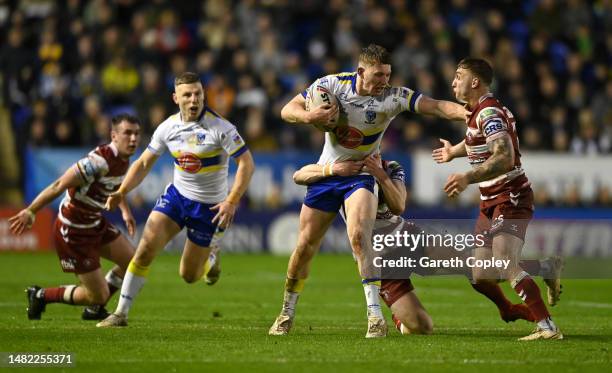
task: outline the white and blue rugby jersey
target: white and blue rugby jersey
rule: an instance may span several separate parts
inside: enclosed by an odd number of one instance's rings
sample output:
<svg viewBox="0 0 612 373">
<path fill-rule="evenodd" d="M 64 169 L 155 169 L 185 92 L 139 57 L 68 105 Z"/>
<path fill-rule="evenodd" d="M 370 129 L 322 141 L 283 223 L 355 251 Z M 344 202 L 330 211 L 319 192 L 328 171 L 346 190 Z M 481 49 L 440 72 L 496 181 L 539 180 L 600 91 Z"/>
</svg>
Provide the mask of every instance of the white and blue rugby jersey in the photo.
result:
<svg viewBox="0 0 612 373">
<path fill-rule="evenodd" d="M 161 123 L 152 136 L 148 150 L 159 156 L 167 149 L 171 154 L 175 165 L 173 183 L 179 192 L 189 199 L 203 203 L 214 204 L 221 202 L 227 197 L 228 189 L 228 156 L 236 157 L 247 151 L 247 146 L 233 124 L 206 107 L 197 121 L 193 122 L 183 122 L 180 113 L 174 114 Z"/>
<path fill-rule="evenodd" d="M 346 115 L 348 120 L 348 126 L 340 125 L 332 132 L 326 132 L 324 148 L 317 164 L 348 160 L 360 160 L 378 150 L 382 137 L 390 122 L 400 113 L 404 111 L 417 112 L 418 103 L 423 95 L 406 87 L 390 87 L 385 89 L 380 96 L 359 96 L 356 91 L 357 72 L 329 75 L 318 79 L 301 94 L 306 98 L 308 92 L 319 85 L 334 95 L 337 99 L 340 107 L 341 115 Z"/>
</svg>

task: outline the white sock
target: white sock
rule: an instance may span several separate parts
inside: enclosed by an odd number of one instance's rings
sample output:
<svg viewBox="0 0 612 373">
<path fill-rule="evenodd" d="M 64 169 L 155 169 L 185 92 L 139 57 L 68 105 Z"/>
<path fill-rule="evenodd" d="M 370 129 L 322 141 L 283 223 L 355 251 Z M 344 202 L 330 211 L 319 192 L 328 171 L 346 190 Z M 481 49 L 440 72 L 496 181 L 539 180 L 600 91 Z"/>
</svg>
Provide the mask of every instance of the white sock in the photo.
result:
<svg viewBox="0 0 612 373">
<path fill-rule="evenodd" d="M 118 304 L 115 313 L 118 313 L 127 316 L 130 309 L 133 301 L 140 291 L 146 281 L 146 277 L 140 276 L 134 274 L 128 270 L 125 275 L 122 286 Z"/>
<path fill-rule="evenodd" d="M 538 327 L 542 329 L 550 330 L 554 331 L 558 329 L 552 320 L 553 319 L 549 317 L 541 320 L 537 322 Z"/>
<path fill-rule="evenodd" d="M 374 316 L 382 318 L 383 316 L 381 308 L 379 301 L 379 291 L 380 287 L 376 284 L 371 282 L 367 283 L 363 283 L 363 285 L 367 306 L 367 316 Z"/>
<path fill-rule="evenodd" d="M 282 313 L 291 317 L 294 317 L 295 313 L 295 309 L 300 293 L 294 292 L 285 291 L 284 296 L 282 311 Z"/>
<path fill-rule="evenodd" d="M 117 275 L 114 271 L 110 270 L 109 270 L 106 275 L 105 277 L 105 281 L 116 288 L 121 288 L 122 286 L 123 279 Z"/>
</svg>

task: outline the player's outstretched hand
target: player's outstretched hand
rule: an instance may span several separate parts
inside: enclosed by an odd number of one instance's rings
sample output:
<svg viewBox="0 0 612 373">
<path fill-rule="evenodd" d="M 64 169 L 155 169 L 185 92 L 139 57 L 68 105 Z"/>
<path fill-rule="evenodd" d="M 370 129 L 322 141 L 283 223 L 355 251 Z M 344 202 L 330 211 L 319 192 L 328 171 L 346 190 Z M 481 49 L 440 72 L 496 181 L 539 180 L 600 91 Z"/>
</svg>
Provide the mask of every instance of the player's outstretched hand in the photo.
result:
<svg viewBox="0 0 612 373">
<path fill-rule="evenodd" d="M 131 213 L 125 214 L 126 213 L 122 214 L 122 217 L 126 226 L 128 233 L 130 237 L 133 237 L 136 231 L 136 223 L 134 218 L 132 214 Z"/>
<path fill-rule="evenodd" d="M 318 107 L 310 111 L 308 115 L 309 123 L 315 125 L 320 125 L 324 126 L 329 127 L 329 123 L 337 114 L 339 109 L 337 105 L 332 105 L 326 104 Z"/>
<path fill-rule="evenodd" d="M 467 177 L 463 174 L 451 174 L 448 178 L 445 186 L 444 187 L 444 191 L 448 196 L 452 198 L 457 196 L 466 189 L 469 184 Z"/>
<path fill-rule="evenodd" d="M 35 215 L 28 209 L 23 209 L 17 214 L 9 218 L 8 220 L 10 224 L 10 230 L 13 234 L 17 235 L 21 235 L 25 230 L 31 228 L 32 224 L 33 224 L 35 219 Z"/>
<path fill-rule="evenodd" d="M 111 193 L 107 199 L 104 209 L 108 211 L 112 211 L 121 203 L 124 198 L 124 194 L 118 191 L 117 192 Z"/>
<path fill-rule="evenodd" d="M 451 143 L 449 141 L 439 138 L 441 139 L 439 139 L 443 146 L 440 148 L 434 149 L 432 153 L 432 157 L 437 163 L 441 163 L 450 162 L 453 158 L 451 151 L 452 147 Z"/>
<path fill-rule="evenodd" d="M 227 201 L 224 201 L 210 208 L 213 211 L 217 211 L 217 214 L 213 217 L 212 222 L 214 223 L 218 222 L 220 228 L 226 229 L 230 226 L 233 221 L 237 206 L 237 205 Z"/>
<path fill-rule="evenodd" d="M 345 161 L 334 163 L 332 167 L 333 175 L 342 176 L 352 176 L 356 175 L 360 173 L 364 165 L 364 161 L 352 161 L 348 160 L 350 161 Z"/>
</svg>

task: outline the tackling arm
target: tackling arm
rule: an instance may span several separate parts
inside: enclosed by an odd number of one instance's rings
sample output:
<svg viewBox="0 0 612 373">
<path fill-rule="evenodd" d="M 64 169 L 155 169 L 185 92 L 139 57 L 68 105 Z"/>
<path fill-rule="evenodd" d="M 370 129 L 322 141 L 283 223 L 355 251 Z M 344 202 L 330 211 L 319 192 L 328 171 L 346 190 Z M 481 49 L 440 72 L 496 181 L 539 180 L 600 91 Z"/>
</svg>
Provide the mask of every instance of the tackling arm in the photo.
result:
<svg viewBox="0 0 612 373">
<path fill-rule="evenodd" d="M 353 176 L 359 174 L 364 164 L 364 161 L 343 161 L 336 163 L 329 163 L 325 165 L 311 164 L 305 166 L 295 172 L 293 176 L 294 182 L 299 185 L 308 185 L 330 176 Z"/>
<path fill-rule="evenodd" d="M 462 106 L 453 102 L 442 100 L 437 100 L 423 95 L 419 101 L 417 111 L 422 114 L 430 115 L 434 115 L 441 118 L 450 120 L 465 121 L 469 112 Z"/>
<path fill-rule="evenodd" d="M 404 183 L 398 180 L 392 180 L 383 168 L 379 157 L 373 157 L 371 156 L 366 159 L 365 163 L 370 174 L 375 177 L 377 182 L 383 191 L 385 203 L 387 204 L 391 212 L 395 215 L 401 215 L 405 209 L 406 197 L 407 195 Z"/>
</svg>

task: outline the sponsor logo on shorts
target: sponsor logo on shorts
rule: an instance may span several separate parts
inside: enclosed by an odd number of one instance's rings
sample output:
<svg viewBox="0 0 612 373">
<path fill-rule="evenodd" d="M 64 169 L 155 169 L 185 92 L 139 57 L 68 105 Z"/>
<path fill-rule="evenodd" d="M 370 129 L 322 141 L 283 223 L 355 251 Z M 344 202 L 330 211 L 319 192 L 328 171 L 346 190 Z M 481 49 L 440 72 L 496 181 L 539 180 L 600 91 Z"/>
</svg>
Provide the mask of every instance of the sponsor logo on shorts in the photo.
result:
<svg viewBox="0 0 612 373">
<path fill-rule="evenodd" d="M 61 265 L 64 270 L 74 270 L 75 268 L 76 260 L 74 259 L 61 259 L 60 262 Z"/>
</svg>

